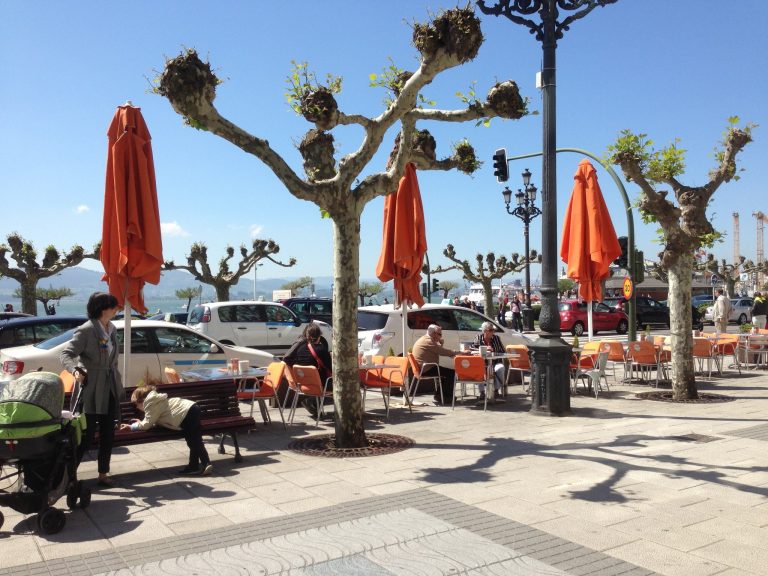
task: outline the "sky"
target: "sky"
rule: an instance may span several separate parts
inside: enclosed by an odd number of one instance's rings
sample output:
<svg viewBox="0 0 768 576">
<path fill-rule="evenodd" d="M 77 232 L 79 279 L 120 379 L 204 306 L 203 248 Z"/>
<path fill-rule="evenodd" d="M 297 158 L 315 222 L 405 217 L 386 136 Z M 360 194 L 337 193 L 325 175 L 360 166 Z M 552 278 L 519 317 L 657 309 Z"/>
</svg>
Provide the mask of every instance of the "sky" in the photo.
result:
<svg viewBox="0 0 768 576">
<path fill-rule="evenodd" d="M 392 61 L 401 68 L 416 69 L 419 55 L 411 44 L 411 25 L 455 4 L 421 0 L 339 0 L 279 2 L 255 1 L 135 0 L 128 5 L 111 1 L 0 0 L 0 111 L 0 242 L 12 231 L 33 242 L 39 252 L 51 244 L 64 251 L 77 244 L 90 248 L 100 239 L 107 148 L 106 131 L 117 106 L 129 101 L 140 107 L 152 136 L 165 259 L 183 263 L 193 241 L 206 243 L 212 263 L 224 255 L 226 245 L 250 244 L 252 237 L 273 238 L 280 246 L 280 259 L 298 259 L 290 271 L 267 261 L 258 271 L 259 278 L 331 276 L 333 257 L 331 221 L 321 218 L 316 205 L 294 198 L 259 160 L 214 135 L 187 127 L 165 99 L 150 92 L 150 80 L 181 50 L 192 47 L 209 60 L 220 79 L 215 104 L 222 115 L 254 135 L 265 139 L 296 171 L 303 174 L 296 145 L 311 126 L 288 107 L 284 95 L 292 61 L 306 61 L 321 79 L 328 73 L 343 77 L 343 91 L 336 97 L 343 112 L 375 116 L 383 111 L 384 90 L 369 86 L 369 74 L 381 72 Z M 733 253 L 732 212 L 740 214 L 740 253 L 756 259 L 756 210 L 768 212 L 768 68 L 768 3 L 764 0 L 620 0 L 573 23 L 557 47 L 557 147 L 583 148 L 601 157 L 623 128 L 647 134 L 660 147 L 679 138 L 688 158 L 683 183 L 702 185 L 715 164 L 713 153 L 731 115 L 758 124 L 753 141 L 739 157 L 741 179 L 722 186 L 712 200 L 708 217 L 727 238 L 711 251 L 730 260 Z M 489 127 L 421 122 L 438 139 L 438 157 L 450 156 L 452 143 L 468 138 L 485 164 L 472 178 L 457 172 L 419 172 L 431 267 L 451 264 L 441 253 L 449 242 L 463 259 L 493 250 L 498 255 L 524 251 L 522 221 L 505 213 L 501 185 L 493 178 L 492 153 L 502 147 L 510 157 L 539 152 L 542 147 L 542 114 L 515 121 L 494 120 Z M 479 13 L 485 41 L 475 61 L 442 73 L 423 93 L 443 110 L 463 107 L 456 93 L 475 89 L 481 98 L 496 81 L 516 80 L 532 111 L 542 111 L 542 100 L 534 79 L 541 62 L 541 46 L 523 26 Z M 383 198 L 368 203 L 361 219 L 360 277 L 373 279 L 380 248 Z M 557 209 L 560 229 L 580 156 L 562 152 L 557 158 Z M 623 200 L 609 175 L 598 165 L 599 179 L 619 236 L 628 232 Z M 534 185 L 541 189 L 541 157 L 510 162 L 510 189 L 522 187 L 521 173 L 528 167 Z M 650 258 L 659 251 L 655 225 L 646 225 L 635 215 L 636 244 Z M 358 148 L 362 132 L 353 126 L 333 131 L 339 156 Z M 365 175 L 383 170 L 395 133 L 390 134 Z M 531 223 L 530 248 L 541 248 L 541 218 Z M 98 271 L 100 263 L 86 260 L 82 266 Z M 626 183 L 632 202 L 639 189 Z"/>
</svg>

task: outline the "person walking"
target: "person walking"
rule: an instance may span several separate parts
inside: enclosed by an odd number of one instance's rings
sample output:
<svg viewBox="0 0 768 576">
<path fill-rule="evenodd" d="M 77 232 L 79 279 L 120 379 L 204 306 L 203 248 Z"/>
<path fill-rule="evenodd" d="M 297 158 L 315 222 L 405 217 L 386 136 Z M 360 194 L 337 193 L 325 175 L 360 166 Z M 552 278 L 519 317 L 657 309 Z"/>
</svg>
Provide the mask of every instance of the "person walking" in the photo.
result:
<svg viewBox="0 0 768 576">
<path fill-rule="evenodd" d="M 752 318 L 752 324 L 759 329 L 766 329 L 766 321 L 768 313 L 768 301 L 766 301 L 766 297 L 759 292 L 755 292 L 753 306 L 751 310 Z"/>
<path fill-rule="evenodd" d="M 511 304 L 512 318 L 512 328 L 519 332 L 523 332 L 522 309 L 521 303 L 517 294 L 515 296 Z"/>
<path fill-rule="evenodd" d="M 124 396 L 123 386 L 118 368 L 118 350 L 115 326 L 111 321 L 120 309 L 116 298 L 109 293 L 96 292 L 90 296 L 86 309 L 89 320 L 77 328 L 72 338 L 60 355 L 60 362 L 82 386 L 83 411 L 87 426 L 85 438 L 81 443 L 78 455 L 78 462 L 93 443 L 98 428 L 99 434 L 98 463 L 98 486 L 111 487 L 115 485 L 109 474 L 112 449 L 114 437 L 115 423 L 120 420 L 120 402 Z"/>
<path fill-rule="evenodd" d="M 714 305 L 713 314 L 715 329 L 716 333 L 726 333 L 731 310 L 731 305 L 729 300 L 725 295 L 723 289 L 717 289 L 717 297 Z"/>
</svg>

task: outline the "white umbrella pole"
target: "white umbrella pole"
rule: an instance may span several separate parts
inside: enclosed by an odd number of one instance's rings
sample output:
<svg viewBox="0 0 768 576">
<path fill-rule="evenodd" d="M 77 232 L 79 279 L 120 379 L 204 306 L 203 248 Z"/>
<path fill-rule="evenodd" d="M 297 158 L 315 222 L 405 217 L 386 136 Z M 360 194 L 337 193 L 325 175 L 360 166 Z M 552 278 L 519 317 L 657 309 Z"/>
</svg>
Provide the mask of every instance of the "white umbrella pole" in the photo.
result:
<svg viewBox="0 0 768 576">
<path fill-rule="evenodd" d="M 130 363 L 131 339 L 131 307 L 130 303 L 126 298 L 124 306 L 124 340 L 123 363 L 122 381 L 124 387 L 127 385 L 134 385 L 138 383 L 129 382 L 128 371 Z"/>
<path fill-rule="evenodd" d="M 590 299 L 587 304 L 588 304 L 588 341 L 592 342 L 593 334 L 593 321 L 592 306 L 592 302 Z"/>
<path fill-rule="evenodd" d="M 405 302 L 401 302 L 402 318 L 402 356 L 405 357 L 407 356 L 406 339 L 407 319 L 407 315 L 408 311 Z"/>
</svg>

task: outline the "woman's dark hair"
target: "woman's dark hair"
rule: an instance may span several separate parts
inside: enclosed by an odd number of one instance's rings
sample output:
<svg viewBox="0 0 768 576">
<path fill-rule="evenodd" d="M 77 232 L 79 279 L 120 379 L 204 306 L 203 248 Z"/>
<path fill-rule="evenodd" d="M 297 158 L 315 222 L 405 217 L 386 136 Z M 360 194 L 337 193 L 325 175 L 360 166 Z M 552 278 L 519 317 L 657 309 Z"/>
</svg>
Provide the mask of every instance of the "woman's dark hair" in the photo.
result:
<svg viewBox="0 0 768 576">
<path fill-rule="evenodd" d="M 305 328 L 303 334 L 303 338 L 308 341 L 313 341 L 323 336 L 321 330 L 319 326 L 313 322 L 309 322 Z"/>
<path fill-rule="evenodd" d="M 88 318 L 93 320 L 98 319 L 105 310 L 118 307 L 118 301 L 112 294 L 100 292 L 95 292 L 90 297 L 87 304 L 87 314 Z"/>
</svg>

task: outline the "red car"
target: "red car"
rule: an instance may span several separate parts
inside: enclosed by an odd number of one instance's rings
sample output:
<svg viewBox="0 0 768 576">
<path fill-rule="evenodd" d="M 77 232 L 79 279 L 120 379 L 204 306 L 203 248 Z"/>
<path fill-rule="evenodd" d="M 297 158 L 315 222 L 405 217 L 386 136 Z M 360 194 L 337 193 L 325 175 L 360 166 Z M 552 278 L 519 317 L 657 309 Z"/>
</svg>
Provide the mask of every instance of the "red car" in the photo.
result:
<svg viewBox="0 0 768 576">
<path fill-rule="evenodd" d="M 626 334 L 629 325 L 627 315 L 622 311 L 611 307 L 601 302 L 593 302 L 592 310 L 593 326 L 593 334 L 600 332 L 615 331 L 619 334 Z M 570 332 L 575 335 L 581 335 L 587 331 L 588 322 L 587 313 L 587 303 L 575 300 L 564 300 L 559 302 L 560 328 L 561 332 Z"/>
</svg>

